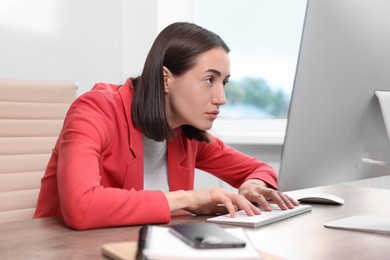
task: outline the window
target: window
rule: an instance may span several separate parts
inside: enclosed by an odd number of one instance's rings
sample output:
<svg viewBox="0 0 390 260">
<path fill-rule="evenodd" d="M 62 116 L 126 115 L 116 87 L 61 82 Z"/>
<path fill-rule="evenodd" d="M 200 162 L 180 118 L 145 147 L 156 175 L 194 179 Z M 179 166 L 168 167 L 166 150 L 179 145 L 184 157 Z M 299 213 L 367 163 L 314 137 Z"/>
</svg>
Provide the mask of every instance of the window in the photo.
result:
<svg viewBox="0 0 390 260">
<path fill-rule="evenodd" d="M 274 144 L 278 144 L 283 142 L 289 104 L 292 91 L 306 6 L 306 0 L 293 1 L 285 0 L 246 0 L 242 1 L 232 0 L 193 0 L 193 21 L 198 24 L 215 32 L 222 37 L 231 49 L 231 78 L 226 90 L 227 104 L 221 108 L 220 118 L 214 123 L 213 132 L 228 142 L 236 142 L 240 143 L 255 142 Z"/>
</svg>

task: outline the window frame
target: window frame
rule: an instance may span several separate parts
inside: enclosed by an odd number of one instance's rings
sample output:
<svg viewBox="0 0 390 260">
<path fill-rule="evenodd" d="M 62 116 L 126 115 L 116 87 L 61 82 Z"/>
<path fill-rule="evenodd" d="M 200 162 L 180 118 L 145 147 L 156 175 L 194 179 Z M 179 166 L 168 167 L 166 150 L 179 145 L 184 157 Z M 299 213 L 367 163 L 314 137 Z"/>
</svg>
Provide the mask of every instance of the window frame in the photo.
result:
<svg viewBox="0 0 390 260">
<path fill-rule="evenodd" d="M 219 138 L 223 141 L 230 144 L 242 144 L 265 145 L 283 145 L 287 126 L 287 119 L 216 119 L 210 132 L 210 133 Z"/>
</svg>

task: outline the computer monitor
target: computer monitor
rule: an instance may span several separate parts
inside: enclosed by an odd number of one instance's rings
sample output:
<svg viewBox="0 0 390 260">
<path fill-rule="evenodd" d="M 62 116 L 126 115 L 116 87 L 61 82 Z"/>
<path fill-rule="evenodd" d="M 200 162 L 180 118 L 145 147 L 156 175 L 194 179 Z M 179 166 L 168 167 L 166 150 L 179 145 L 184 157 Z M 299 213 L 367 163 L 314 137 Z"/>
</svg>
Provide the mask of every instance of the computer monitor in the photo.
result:
<svg viewBox="0 0 390 260">
<path fill-rule="evenodd" d="M 329 0 L 323 1 L 309 0 L 307 7 L 292 97 L 289 111 L 287 128 L 281 160 L 279 188 L 283 191 L 344 182 L 386 175 L 390 173 L 390 167 L 373 165 L 361 162 L 363 157 L 379 161 L 390 162 L 390 147 L 379 103 L 374 91 L 379 90 L 390 91 L 390 0 Z"/>
</svg>

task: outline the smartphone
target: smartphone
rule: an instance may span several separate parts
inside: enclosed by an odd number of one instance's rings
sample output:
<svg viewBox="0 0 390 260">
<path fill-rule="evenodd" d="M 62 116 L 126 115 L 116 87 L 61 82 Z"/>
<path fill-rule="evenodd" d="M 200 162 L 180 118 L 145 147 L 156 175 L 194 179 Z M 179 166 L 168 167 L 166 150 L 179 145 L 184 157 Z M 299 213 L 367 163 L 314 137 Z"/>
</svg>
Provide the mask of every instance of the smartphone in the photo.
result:
<svg viewBox="0 0 390 260">
<path fill-rule="evenodd" d="M 191 224 L 183 224 L 171 225 L 169 231 L 189 245 L 195 248 L 200 249 L 232 248 L 241 248 L 246 246 L 246 242 L 240 239 L 226 231 L 222 228 L 216 224 L 210 223 L 195 223 Z"/>
</svg>

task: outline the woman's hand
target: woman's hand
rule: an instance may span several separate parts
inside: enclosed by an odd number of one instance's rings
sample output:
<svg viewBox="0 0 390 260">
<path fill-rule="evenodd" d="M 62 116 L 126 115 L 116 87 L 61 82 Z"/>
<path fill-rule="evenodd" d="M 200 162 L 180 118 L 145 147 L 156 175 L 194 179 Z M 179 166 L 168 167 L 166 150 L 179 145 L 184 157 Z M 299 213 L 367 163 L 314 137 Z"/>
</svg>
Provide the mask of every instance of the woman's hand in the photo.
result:
<svg viewBox="0 0 390 260">
<path fill-rule="evenodd" d="M 297 201 L 285 194 L 281 192 L 267 187 L 266 183 L 260 180 L 256 179 L 249 179 L 242 184 L 239 189 L 239 194 L 243 195 L 246 198 L 250 201 L 257 204 L 261 207 L 268 211 L 272 210 L 269 204 L 269 201 L 272 201 L 278 205 L 282 210 L 291 209 L 300 204 Z"/>
<path fill-rule="evenodd" d="M 189 211 L 195 214 L 204 214 L 228 213 L 235 218 L 237 210 L 243 210 L 250 216 L 260 214 L 260 210 L 256 207 L 242 195 L 238 194 L 216 187 L 216 188 L 211 189 L 184 191 L 169 192 L 165 194 L 167 198 L 171 211 L 182 209 Z"/>
</svg>

